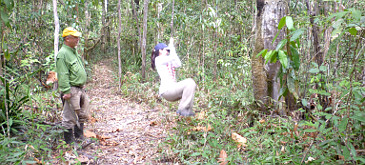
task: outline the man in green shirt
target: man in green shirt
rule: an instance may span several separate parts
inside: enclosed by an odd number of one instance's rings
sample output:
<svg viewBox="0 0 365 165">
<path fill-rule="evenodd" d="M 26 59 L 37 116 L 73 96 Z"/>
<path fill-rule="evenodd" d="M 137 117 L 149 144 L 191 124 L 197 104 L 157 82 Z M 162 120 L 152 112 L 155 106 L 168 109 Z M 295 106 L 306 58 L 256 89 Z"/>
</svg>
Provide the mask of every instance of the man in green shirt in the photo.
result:
<svg viewBox="0 0 365 165">
<path fill-rule="evenodd" d="M 78 54 L 75 48 L 78 44 L 81 33 L 71 27 L 67 27 L 69 28 L 64 29 L 62 36 L 64 39 L 64 43 L 58 53 L 56 63 L 56 67 L 58 78 L 59 88 L 61 92 L 61 98 L 63 101 L 64 106 L 63 111 L 63 119 L 62 124 L 65 128 L 64 137 L 67 144 L 69 144 L 75 141 L 75 139 L 83 139 L 83 130 L 84 124 L 88 119 L 89 98 L 84 89 L 84 85 L 86 84 L 87 76 L 81 57 Z"/>
</svg>

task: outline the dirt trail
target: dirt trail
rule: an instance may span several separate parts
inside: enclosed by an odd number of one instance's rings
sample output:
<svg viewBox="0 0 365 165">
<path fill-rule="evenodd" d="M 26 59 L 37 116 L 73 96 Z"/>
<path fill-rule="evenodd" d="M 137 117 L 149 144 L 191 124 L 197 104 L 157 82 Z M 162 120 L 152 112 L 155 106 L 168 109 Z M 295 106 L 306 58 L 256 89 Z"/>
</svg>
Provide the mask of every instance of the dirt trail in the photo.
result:
<svg viewBox="0 0 365 165">
<path fill-rule="evenodd" d="M 106 60 L 94 65 L 92 81 L 87 84 L 87 88 L 91 103 L 91 115 L 95 120 L 87 124 L 85 130 L 85 136 L 91 136 L 94 132 L 99 141 L 84 148 L 81 153 L 91 159 L 84 163 L 97 164 L 160 164 L 156 159 L 159 155 L 157 151 L 159 149 L 158 146 L 165 138 L 169 129 L 173 124 L 166 121 L 173 121 L 173 115 L 168 115 L 159 108 L 151 109 L 147 106 L 129 101 L 124 99 L 122 95 L 118 94 L 118 84 L 114 80 L 115 72 L 114 75 L 111 67 L 112 61 Z"/>
</svg>

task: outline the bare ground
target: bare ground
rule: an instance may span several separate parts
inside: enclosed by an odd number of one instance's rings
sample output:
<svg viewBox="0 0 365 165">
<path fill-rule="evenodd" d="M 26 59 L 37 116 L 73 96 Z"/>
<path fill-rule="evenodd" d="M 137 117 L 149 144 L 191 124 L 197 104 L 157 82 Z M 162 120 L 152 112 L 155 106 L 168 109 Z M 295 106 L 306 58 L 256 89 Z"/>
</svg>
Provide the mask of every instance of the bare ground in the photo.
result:
<svg viewBox="0 0 365 165">
<path fill-rule="evenodd" d="M 172 163 L 161 157 L 162 143 L 167 136 L 170 129 L 176 124 L 175 120 L 176 116 L 174 112 L 163 110 L 165 108 L 157 107 L 152 108 L 142 103 L 138 104 L 127 99 L 118 92 L 118 84 L 115 80 L 116 73 L 113 74 L 112 65 L 111 59 L 97 63 L 94 67 L 92 81 L 87 84 L 87 88 L 91 103 L 91 111 L 92 119 L 85 127 L 85 136 L 90 137 L 97 140 L 78 152 L 80 161 L 86 164 L 166 164 Z"/>
</svg>

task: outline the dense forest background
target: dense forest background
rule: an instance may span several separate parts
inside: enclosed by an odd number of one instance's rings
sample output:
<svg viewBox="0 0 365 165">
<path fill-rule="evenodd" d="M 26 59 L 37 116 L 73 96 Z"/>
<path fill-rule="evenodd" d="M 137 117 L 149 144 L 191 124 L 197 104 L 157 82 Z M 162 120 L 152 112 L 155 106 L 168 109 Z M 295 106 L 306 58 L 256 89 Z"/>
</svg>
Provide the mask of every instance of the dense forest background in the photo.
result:
<svg viewBox="0 0 365 165">
<path fill-rule="evenodd" d="M 157 98 L 159 79 L 158 74 L 150 68 L 150 55 L 153 48 L 158 42 L 168 42 L 170 37 L 174 38 L 176 48 L 184 66 L 178 72 L 179 80 L 192 77 L 198 84 L 195 100 L 195 111 L 206 116 L 193 118 L 190 124 L 181 122 L 172 135 L 163 144 L 169 148 L 160 152 L 167 157 L 184 164 L 199 162 L 203 164 L 243 164 L 248 163 L 259 164 L 266 163 L 301 164 L 305 163 L 354 164 L 365 164 L 365 144 L 364 134 L 365 114 L 365 38 L 365 2 L 356 0 L 213 0 L 166 0 L 145 1 L 134 0 L 128 1 L 91 0 L 0 0 L 1 27 L 0 42 L 1 65 L 0 70 L 1 79 L 0 146 L 0 160 L 8 164 L 25 163 L 34 163 L 34 157 L 47 163 L 53 150 L 60 145 L 58 139 L 62 130 L 49 124 L 61 121 L 61 107 L 57 93 L 46 82 L 47 72 L 55 70 L 55 56 L 63 41 L 60 35 L 65 27 L 72 26 L 83 33 L 77 50 L 83 58 L 90 74 L 94 62 L 113 57 L 115 70 L 113 76 L 119 87 L 119 91 L 122 96 L 137 102 L 144 102 L 151 106 L 162 105 L 172 108 L 174 104 Z M 204 126 L 204 131 L 191 132 L 191 127 Z M 30 146 L 35 147 L 31 155 L 27 149 Z"/>
</svg>

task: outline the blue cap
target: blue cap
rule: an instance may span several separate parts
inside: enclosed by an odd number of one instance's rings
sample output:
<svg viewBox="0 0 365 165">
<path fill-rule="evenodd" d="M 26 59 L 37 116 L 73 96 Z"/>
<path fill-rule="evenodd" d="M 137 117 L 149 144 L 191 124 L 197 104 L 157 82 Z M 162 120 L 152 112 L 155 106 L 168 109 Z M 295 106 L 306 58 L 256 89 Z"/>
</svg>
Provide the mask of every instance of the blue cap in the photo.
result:
<svg viewBox="0 0 365 165">
<path fill-rule="evenodd" d="M 156 51 L 157 51 L 161 49 L 167 48 L 168 46 L 164 43 L 160 43 L 158 44 L 154 47 L 155 52 Z"/>
</svg>

